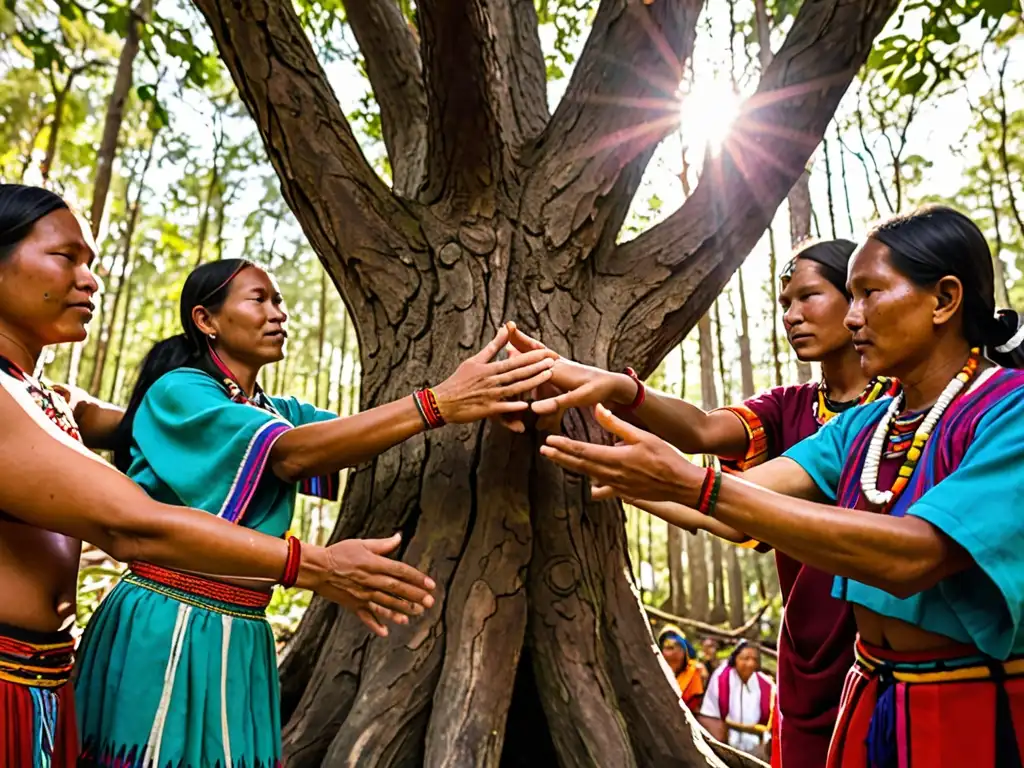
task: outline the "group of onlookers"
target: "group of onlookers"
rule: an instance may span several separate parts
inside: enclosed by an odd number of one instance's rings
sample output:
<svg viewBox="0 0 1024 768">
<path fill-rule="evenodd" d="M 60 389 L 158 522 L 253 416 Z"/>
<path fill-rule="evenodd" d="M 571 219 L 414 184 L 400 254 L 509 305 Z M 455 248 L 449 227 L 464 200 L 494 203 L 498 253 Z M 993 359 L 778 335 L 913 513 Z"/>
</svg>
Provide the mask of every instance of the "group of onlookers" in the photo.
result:
<svg viewBox="0 0 1024 768">
<path fill-rule="evenodd" d="M 675 677 L 683 701 L 708 731 L 719 740 L 745 752 L 767 758 L 775 694 L 775 682 L 760 669 L 760 651 L 757 645 L 742 639 L 725 654 L 718 639 L 710 636 L 703 638 L 699 653 L 681 629 L 673 625 L 665 625 L 658 634 L 658 643 L 662 656 Z"/>
</svg>

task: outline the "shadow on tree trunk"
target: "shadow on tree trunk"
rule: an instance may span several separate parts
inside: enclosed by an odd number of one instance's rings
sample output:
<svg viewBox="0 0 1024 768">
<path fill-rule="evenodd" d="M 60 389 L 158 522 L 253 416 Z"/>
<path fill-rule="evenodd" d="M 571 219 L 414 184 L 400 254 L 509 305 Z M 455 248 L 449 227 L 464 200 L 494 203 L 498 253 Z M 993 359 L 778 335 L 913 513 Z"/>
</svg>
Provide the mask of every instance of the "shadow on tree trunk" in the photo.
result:
<svg viewBox="0 0 1024 768">
<path fill-rule="evenodd" d="M 613 370 L 630 364 L 646 377 L 701 317 L 746 256 L 799 176 L 896 0 L 823 0 L 805 3 L 716 160 L 678 211 L 629 243 L 617 237 L 654 148 L 679 120 L 677 88 L 692 50 L 702 0 L 602 0 L 562 101 L 549 117 L 535 4 L 513 0 L 417 1 L 419 57 L 412 30 L 390 0 L 368 0 L 347 19 L 359 41 L 394 41 L 364 49 L 398 189 L 389 189 L 367 163 L 291 3 L 194 1 L 207 19 L 221 54 L 257 126 L 288 202 L 348 307 L 360 343 L 363 409 L 408 396 L 412 389 L 439 382 L 509 318 L 566 356 Z M 751 766 L 758 762 L 709 741 L 685 708 L 659 656 L 629 574 L 621 505 L 591 502 L 587 484 L 539 457 L 539 435 L 515 436 L 493 424 L 451 427 L 406 441 L 351 474 L 334 539 L 404 533 L 401 558 L 435 578 L 438 602 L 426 615 L 375 640 L 355 618 L 315 600 L 282 663 L 285 759 L 290 766 L 492 766 L 522 764 L 572 766 Z M 571 436 L 594 441 L 608 440 L 583 414 L 571 414 L 564 425 Z"/>
</svg>

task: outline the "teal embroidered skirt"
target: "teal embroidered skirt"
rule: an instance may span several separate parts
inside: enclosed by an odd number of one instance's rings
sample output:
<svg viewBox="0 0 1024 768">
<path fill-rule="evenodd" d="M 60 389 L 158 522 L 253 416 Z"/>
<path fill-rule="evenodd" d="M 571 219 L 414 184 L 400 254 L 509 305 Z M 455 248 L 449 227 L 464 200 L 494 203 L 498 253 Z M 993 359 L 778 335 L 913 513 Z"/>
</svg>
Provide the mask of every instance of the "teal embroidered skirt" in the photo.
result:
<svg viewBox="0 0 1024 768">
<path fill-rule="evenodd" d="M 132 768 L 154 765 L 178 768 L 276 768 L 281 762 L 281 730 L 275 642 L 263 612 L 269 595 L 195 578 L 145 564 L 136 564 L 103 602 L 89 624 L 80 649 L 76 677 L 76 699 L 82 748 L 81 767 Z"/>
</svg>

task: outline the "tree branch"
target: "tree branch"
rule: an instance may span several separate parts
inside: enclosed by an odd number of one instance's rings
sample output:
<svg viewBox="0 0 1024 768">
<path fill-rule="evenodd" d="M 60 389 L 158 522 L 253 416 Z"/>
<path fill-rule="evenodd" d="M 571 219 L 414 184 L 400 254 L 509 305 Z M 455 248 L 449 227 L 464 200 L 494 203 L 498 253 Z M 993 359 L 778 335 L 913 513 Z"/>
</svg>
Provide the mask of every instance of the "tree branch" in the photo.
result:
<svg viewBox="0 0 1024 768">
<path fill-rule="evenodd" d="M 611 248 L 654 149 L 678 125 L 679 105 L 677 90 L 693 48 L 695 29 L 703 0 L 656 0 L 648 5 L 640 0 L 602 0 L 588 40 L 563 98 L 534 151 L 541 154 L 529 181 L 524 217 L 530 230 L 543 233 L 550 249 L 563 249 L 555 272 L 563 272 L 585 259 L 594 249 Z M 576 148 L 567 154 L 566 147 Z"/>
<path fill-rule="evenodd" d="M 597 271 L 604 274 L 595 295 L 597 305 L 609 309 L 607 318 L 618 325 L 609 353 L 612 368 L 630 363 L 645 376 L 703 315 L 765 230 L 779 204 L 802 173 L 845 91 L 868 55 L 873 40 L 897 5 L 897 0 L 834 0 L 803 3 L 786 41 L 763 76 L 756 95 L 744 104 L 742 113 L 725 142 L 721 157 L 703 175 L 693 195 L 670 217 L 641 236 L 616 248 L 607 258 L 598 258 Z M 611 313 L 622 311 L 617 322 Z"/>
<path fill-rule="evenodd" d="M 457 208 L 488 216 L 498 205 L 501 189 L 496 180 L 513 179 L 513 157 L 523 143 L 537 135 L 547 122 L 546 71 L 538 34 L 537 14 L 530 0 L 422 0 L 419 4 L 425 84 L 428 97 L 428 183 L 420 198 L 426 204 L 448 199 Z"/>
<path fill-rule="evenodd" d="M 506 145 L 518 150 L 524 143 L 537 138 L 547 125 L 550 115 L 547 104 L 547 77 L 545 60 L 539 37 L 537 12 L 533 0 L 480 0 L 491 22 L 492 31 L 489 36 L 487 54 L 490 61 L 490 71 L 496 71 L 501 77 L 490 82 L 492 99 L 498 112 L 499 122 Z"/>
<path fill-rule="evenodd" d="M 733 629 L 724 629 L 718 626 L 673 614 L 649 605 L 642 606 L 646 613 L 659 619 L 692 629 L 702 635 L 710 636 L 727 641 L 737 641 L 748 636 L 751 630 L 760 620 L 769 605 L 765 603 L 742 625 Z M 777 658 L 777 650 L 758 643 L 759 650 L 767 655 Z"/>
<path fill-rule="evenodd" d="M 372 379 L 377 358 L 405 355 L 409 341 L 426 327 L 430 291 L 422 289 L 429 270 L 428 252 L 417 220 L 399 203 L 367 163 L 291 4 L 261 1 L 234 3 L 223 0 L 194 0 L 210 26 L 223 59 L 260 132 L 270 160 L 282 184 L 282 194 L 340 290 L 354 317 L 362 321 L 358 333 L 363 345 L 364 372 Z"/>
<path fill-rule="evenodd" d="M 1009 51 L 1006 56 L 998 71 L 998 86 L 999 96 L 997 109 L 999 116 L 999 151 L 1000 165 L 1005 177 L 1009 206 L 1020 232 L 1024 237 L 1024 219 L 1021 214 L 1014 191 L 1014 184 L 1007 147 L 1008 129 L 1008 119 L 1005 84 L 1005 73 L 1009 59 Z"/>
<path fill-rule="evenodd" d="M 346 0 L 345 7 L 348 22 L 366 62 L 367 74 L 381 112 L 382 132 L 392 169 L 394 192 L 405 197 L 412 197 L 424 180 L 427 148 L 426 134 L 427 104 L 417 43 L 404 15 L 394 0 Z"/>
</svg>

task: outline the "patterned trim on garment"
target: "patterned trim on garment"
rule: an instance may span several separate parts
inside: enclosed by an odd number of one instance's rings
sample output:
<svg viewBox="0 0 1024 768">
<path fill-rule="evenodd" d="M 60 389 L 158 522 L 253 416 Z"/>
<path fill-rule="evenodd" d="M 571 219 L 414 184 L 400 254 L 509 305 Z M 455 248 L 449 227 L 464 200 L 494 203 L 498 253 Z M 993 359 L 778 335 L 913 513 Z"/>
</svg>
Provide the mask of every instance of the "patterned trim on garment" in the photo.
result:
<svg viewBox="0 0 1024 768">
<path fill-rule="evenodd" d="M 204 578 L 144 562 L 132 562 L 129 571 L 139 577 L 196 597 L 200 597 L 240 608 L 265 609 L 270 602 L 270 594 Z"/>
<path fill-rule="evenodd" d="M 299 492 L 305 495 L 315 497 L 329 501 L 337 501 L 339 490 L 338 475 L 336 474 L 308 478 L 302 481 L 300 485 Z"/>
<path fill-rule="evenodd" d="M 76 441 L 81 442 L 81 436 L 76 422 L 70 408 L 65 399 L 47 384 L 33 377 L 7 358 L 0 356 L 0 370 L 21 384 L 50 421 L 65 433 Z"/>
<path fill-rule="evenodd" d="M 146 589 L 177 601 L 186 605 L 237 618 L 253 620 L 265 620 L 265 611 L 261 609 L 235 605 L 222 601 L 194 594 L 141 577 L 129 571 L 122 578 L 122 582 Z"/>
<path fill-rule="evenodd" d="M 255 493 L 275 442 L 283 433 L 291 429 L 291 425 L 282 420 L 269 422 L 258 429 L 251 440 L 241 464 L 220 512 L 219 516 L 233 523 L 240 523 Z"/>
<path fill-rule="evenodd" d="M 1003 677 L 1007 678 L 1024 676 L 1024 656 L 1020 655 L 1014 656 L 1003 662 L 989 659 L 979 654 L 944 659 L 940 658 L 913 660 L 884 660 L 873 655 L 863 642 L 858 640 L 855 646 L 856 663 L 870 674 L 883 667 L 896 681 L 914 683 L 934 683 L 976 681 L 993 679 L 993 667 L 1001 668 Z"/>
<path fill-rule="evenodd" d="M 764 463 L 768 457 L 768 439 L 761 420 L 755 412 L 744 404 L 721 408 L 720 410 L 734 413 L 741 421 L 747 434 L 748 442 L 746 451 L 740 459 L 723 460 L 722 469 L 728 472 L 742 472 Z"/>
<path fill-rule="evenodd" d="M 154 768 L 143 761 L 144 747 L 135 746 L 131 747 L 110 745 L 98 749 L 90 745 L 86 745 L 83 749 L 77 764 L 77 768 Z M 234 758 L 229 766 L 224 765 L 221 761 L 216 761 L 210 764 L 215 768 L 282 768 L 282 763 L 277 760 L 272 762 L 256 761 Z M 180 763 L 173 768 L 199 768 L 192 765 L 185 765 Z"/>
<path fill-rule="evenodd" d="M 0 681 L 46 689 L 58 688 L 66 684 L 70 678 L 73 666 L 75 645 L 69 635 L 58 642 L 38 643 L 0 633 Z"/>
</svg>

